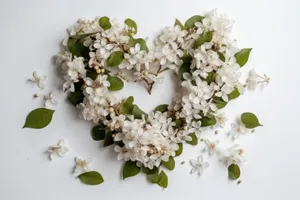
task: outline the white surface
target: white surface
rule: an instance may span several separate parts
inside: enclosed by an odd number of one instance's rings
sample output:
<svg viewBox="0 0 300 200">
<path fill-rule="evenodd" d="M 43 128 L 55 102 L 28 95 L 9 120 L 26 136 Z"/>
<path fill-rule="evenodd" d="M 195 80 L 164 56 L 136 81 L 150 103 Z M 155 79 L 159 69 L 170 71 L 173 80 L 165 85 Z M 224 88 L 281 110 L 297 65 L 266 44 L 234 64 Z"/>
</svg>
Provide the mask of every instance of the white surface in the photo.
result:
<svg viewBox="0 0 300 200">
<path fill-rule="evenodd" d="M 179 199 L 185 198 L 217 200 L 221 199 L 266 200 L 299 199 L 299 175 L 300 163 L 298 142 L 299 138 L 299 78 L 300 68 L 298 63 L 300 26 L 299 0 L 250 0 L 246 1 L 236 0 L 186 0 L 182 1 L 166 0 L 134 0 L 118 1 L 88 0 L 0 0 L 0 17 L 1 31 L 0 35 L 1 75 L 0 81 L 1 101 L 0 119 L 1 123 L 0 161 L 0 199 L 11 200 L 90 199 L 88 200 L 105 199 L 113 200 L 120 199 Z M 169 173 L 169 187 L 163 191 L 157 186 L 148 184 L 142 175 L 124 181 L 120 179 L 121 162 L 116 161 L 116 155 L 111 148 L 100 148 L 99 143 L 92 140 L 89 134 L 91 125 L 77 118 L 76 109 L 62 100 L 64 96 L 60 89 L 61 80 L 52 58 L 59 50 L 59 43 L 66 35 L 65 29 L 81 17 L 90 17 L 106 15 L 110 17 L 115 17 L 121 20 L 130 17 L 138 22 L 140 37 L 152 36 L 165 26 L 173 24 L 175 16 L 182 21 L 195 14 L 200 14 L 215 7 L 227 13 L 237 22 L 234 31 L 240 47 L 253 47 L 251 58 L 246 68 L 256 68 L 258 72 L 267 73 L 272 79 L 270 85 L 262 92 L 247 93 L 236 101 L 232 102 L 226 109 L 231 120 L 243 112 L 251 111 L 257 114 L 264 126 L 254 133 L 243 137 L 238 141 L 245 147 L 247 162 L 242 165 L 242 184 L 238 185 L 227 180 L 226 168 L 214 158 L 209 159 L 211 166 L 200 179 L 189 174 L 190 167 L 188 163 L 180 166 L 181 161 L 196 157 L 201 151 L 200 147 L 186 147 L 183 155 L 175 160 L 178 164 L 175 170 Z M 41 130 L 21 129 L 28 112 L 42 104 L 42 98 L 33 101 L 32 95 L 37 92 L 44 94 L 53 90 L 59 94 L 61 101 L 56 110 L 52 123 L 46 128 Z M 133 94 L 138 105 L 148 112 L 158 103 L 170 103 L 174 83 L 167 78 L 163 85 L 156 86 L 152 96 L 148 96 L 142 85 L 131 85 L 123 95 Z M 75 156 L 89 157 L 93 158 L 93 167 L 102 173 L 105 179 L 104 184 L 94 187 L 83 185 L 71 173 Z M 58 158 L 50 162 L 44 152 L 48 146 L 55 143 L 62 138 L 66 138 L 72 152 L 63 158 Z M 25 81 L 35 69 L 48 75 L 47 88 L 43 91 Z M 219 131 L 221 135 L 226 133 L 228 129 Z"/>
</svg>

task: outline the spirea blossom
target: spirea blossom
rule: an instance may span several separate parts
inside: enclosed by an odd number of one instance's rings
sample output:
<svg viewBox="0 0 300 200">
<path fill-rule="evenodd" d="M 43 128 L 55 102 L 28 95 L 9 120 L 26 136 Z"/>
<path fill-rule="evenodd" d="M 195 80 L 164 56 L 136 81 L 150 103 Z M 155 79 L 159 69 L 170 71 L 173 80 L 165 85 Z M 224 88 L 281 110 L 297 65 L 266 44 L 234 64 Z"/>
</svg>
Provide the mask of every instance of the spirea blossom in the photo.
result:
<svg viewBox="0 0 300 200">
<path fill-rule="evenodd" d="M 261 77 L 252 71 L 245 85 L 240 79 L 241 75 L 239 60 L 235 55 L 241 50 L 236 47 L 235 40 L 231 38 L 231 33 L 233 21 L 226 16 L 214 10 L 205 15 L 199 20 L 188 23 L 183 27 L 178 25 L 165 27 L 155 40 L 153 48 L 148 48 L 147 41 L 134 35 L 136 28 L 113 19 L 106 19 L 105 25 L 101 25 L 100 18 L 92 20 L 82 19 L 69 29 L 71 37 L 64 42 L 74 42 L 76 38 L 81 48 L 74 52 L 72 48 L 66 49 L 57 55 L 57 63 L 61 65 L 64 79 L 63 90 L 70 91 L 76 101 L 72 101 L 79 109 L 79 115 L 83 119 L 105 127 L 100 131 L 105 131 L 105 145 L 114 145 L 118 160 L 131 161 L 136 163 L 139 167 L 143 166 L 150 169 L 154 169 L 175 156 L 183 143 L 197 144 L 197 138 L 205 127 L 224 127 L 227 119 L 220 110 L 244 92 L 245 88 L 254 89 L 260 82 L 269 83 L 268 76 Z M 140 82 L 144 82 L 150 94 L 155 83 L 162 81 L 161 73 L 168 69 L 172 70 L 178 78 L 180 89 L 170 105 L 164 110 L 155 110 L 147 115 L 136 106 L 130 98 L 124 99 L 118 98 L 114 91 L 122 89 L 124 84 L 122 80 Z M 239 163 L 242 155 L 236 151 L 235 147 L 223 151 L 218 147 L 219 141 L 211 141 L 205 140 L 206 149 L 209 154 L 222 153 L 227 163 Z M 196 172 L 200 175 L 208 165 L 201 156 L 196 160 L 190 161 L 193 167 L 192 172 Z M 77 158 L 78 169 L 85 170 L 89 162 Z M 243 128 L 232 124 L 232 132 L 236 135 L 245 133 Z"/>
</svg>

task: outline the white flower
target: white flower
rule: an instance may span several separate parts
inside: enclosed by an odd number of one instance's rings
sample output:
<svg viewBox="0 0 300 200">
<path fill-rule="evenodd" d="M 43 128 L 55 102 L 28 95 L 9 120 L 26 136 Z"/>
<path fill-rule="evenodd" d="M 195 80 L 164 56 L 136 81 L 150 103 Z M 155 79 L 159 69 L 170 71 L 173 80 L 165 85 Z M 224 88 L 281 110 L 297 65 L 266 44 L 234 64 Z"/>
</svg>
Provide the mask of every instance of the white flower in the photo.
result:
<svg viewBox="0 0 300 200">
<path fill-rule="evenodd" d="M 52 91 L 49 95 L 45 95 L 44 97 L 45 101 L 45 104 L 43 104 L 47 107 L 51 106 L 52 105 L 56 105 L 58 104 L 58 100 L 57 102 L 56 97 L 54 93 Z"/>
<path fill-rule="evenodd" d="M 65 62 L 71 61 L 72 59 L 72 53 L 68 51 L 64 51 L 62 52 L 57 55 L 57 59 L 56 62 L 57 64 L 61 64 Z"/>
<path fill-rule="evenodd" d="M 231 123 L 231 132 L 230 132 L 233 137 L 233 139 L 235 139 L 239 137 L 241 135 L 243 135 L 247 133 L 248 131 L 248 129 L 241 123 L 237 124 L 235 123 Z"/>
<path fill-rule="evenodd" d="M 172 63 L 179 64 L 180 62 L 179 56 L 180 57 L 184 56 L 182 50 L 179 49 L 177 43 L 173 42 L 169 44 L 165 44 L 164 46 L 158 46 L 155 52 L 156 57 L 159 59 L 160 59 L 160 65 L 163 65 Z"/>
<path fill-rule="evenodd" d="M 227 118 L 224 113 L 217 113 L 216 115 L 215 113 L 215 118 L 217 122 L 217 125 L 221 127 L 222 128 L 224 128 L 226 124 Z"/>
<path fill-rule="evenodd" d="M 84 61 L 84 58 L 82 57 L 75 57 L 73 60 L 73 61 L 66 62 L 63 66 L 63 68 L 65 72 L 70 78 L 72 80 L 78 80 L 79 77 L 84 77 L 86 73 Z"/>
<path fill-rule="evenodd" d="M 229 166 L 232 164 L 237 164 L 237 165 L 244 161 L 245 159 L 242 155 L 244 152 L 244 150 L 239 147 L 240 146 L 236 144 L 230 147 L 225 150 L 224 150 L 223 154 L 225 163 Z"/>
<path fill-rule="evenodd" d="M 254 69 L 253 69 L 249 72 L 249 76 L 247 80 L 246 81 L 246 85 L 248 89 L 252 91 L 255 90 L 259 83 L 260 84 L 266 85 L 270 82 L 270 78 L 265 74 L 262 76 L 258 75 Z"/>
<path fill-rule="evenodd" d="M 70 77 L 65 75 L 64 78 L 66 81 L 63 85 L 63 90 L 64 92 L 68 91 L 73 92 L 75 91 L 75 87 L 73 82 L 70 78 Z"/>
<path fill-rule="evenodd" d="M 197 32 L 196 33 L 200 35 L 201 34 L 203 33 L 203 24 L 200 22 L 196 22 L 195 25 L 197 28 Z"/>
<path fill-rule="evenodd" d="M 47 76 L 44 75 L 40 76 L 36 73 L 38 72 L 33 72 L 33 78 L 29 79 L 31 81 L 35 83 L 36 83 L 39 88 L 44 89 L 45 85 L 44 82 L 46 80 Z"/>
<path fill-rule="evenodd" d="M 75 168 L 74 173 L 83 172 L 87 172 L 91 170 L 90 164 L 92 161 L 92 159 L 91 158 L 85 159 L 87 160 L 80 159 L 76 157 L 75 160 Z"/>
<path fill-rule="evenodd" d="M 219 150 L 220 150 L 218 146 L 219 142 L 218 140 L 216 141 L 211 141 L 208 139 L 206 139 L 205 142 L 206 146 L 205 150 L 210 154 L 208 155 L 212 155 L 219 152 Z"/>
<path fill-rule="evenodd" d="M 62 157 L 66 155 L 69 151 L 69 148 L 65 145 L 65 141 L 64 140 L 60 140 L 62 141 L 59 141 L 59 143 L 50 147 L 49 147 L 48 151 L 50 155 L 49 156 L 51 161 L 53 158 L 53 156 L 54 154 Z"/>
<path fill-rule="evenodd" d="M 200 156 L 198 156 L 197 160 L 190 160 L 190 164 L 192 165 L 192 169 L 190 173 L 192 174 L 196 172 L 198 172 L 198 176 L 201 176 L 203 173 L 204 169 L 208 168 L 209 167 L 209 163 L 208 162 L 204 162 L 203 157 L 201 154 Z"/>
</svg>

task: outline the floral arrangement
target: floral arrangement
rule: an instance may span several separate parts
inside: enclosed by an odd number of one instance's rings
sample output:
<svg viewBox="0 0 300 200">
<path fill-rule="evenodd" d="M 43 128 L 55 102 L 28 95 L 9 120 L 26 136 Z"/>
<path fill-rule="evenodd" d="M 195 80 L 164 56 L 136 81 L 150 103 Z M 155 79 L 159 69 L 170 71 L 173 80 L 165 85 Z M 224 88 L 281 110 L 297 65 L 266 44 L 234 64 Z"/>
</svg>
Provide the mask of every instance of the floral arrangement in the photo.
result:
<svg viewBox="0 0 300 200">
<path fill-rule="evenodd" d="M 168 184 L 168 177 L 163 168 L 170 170 L 175 168 L 175 157 L 181 155 L 184 144 L 197 145 L 199 141 L 205 142 L 207 154 L 219 156 L 227 167 L 229 179 L 237 180 L 240 175 L 240 165 L 243 160 L 243 149 L 236 145 L 224 149 L 219 146 L 219 142 L 201 138 L 201 132 L 208 128 L 215 129 L 219 127 L 224 127 L 227 119 L 221 111 L 227 104 L 244 93 L 246 89 L 253 90 L 259 85 L 266 85 L 270 80 L 266 75 L 260 76 L 252 69 L 248 78 L 243 84 L 240 80 L 241 74 L 240 70 L 247 62 L 252 49 L 248 48 L 242 49 L 237 48 L 234 40 L 230 38 L 233 21 L 214 10 L 202 16 L 198 15 L 189 18 L 183 25 L 177 18 L 174 25 L 164 28 L 154 41 L 153 47 L 149 48 L 145 39 L 134 37 L 138 30 L 137 25 L 132 19 L 126 19 L 123 24 L 107 17 L 98 17 L 93 20 L 82 19 L 69 29 L 70 36 L 63 41 L 64 47 L 62 52 L 57 55 L 57 63 L 61 66 L 64 80 L 63 90 L 69 93 L 68 100 L 79 109 L 80 117 L 95 124 L 91 132 L 92 138 L 97 141 L 103 140 L 103 147 L 114 145 L 114 149 L 117 153 L 117 159 L 125 162 L 122 172 L 124 179 L 134 176 L 141 172 L 145 174 L 150 182 L 166 188 Z M 134 98 L 119 99 L 116 92 L 124 88 L 124 81 L 143 83 L 150 95 L 156 83 L 162 83 L 162 72 L 172 70 L 177 77 L 179 89 L 171 105 L 159 105 L 151 113 L 147 114 L 134 103 Z M 257 117 L 253 113 L 247 112 L 240 115 L 240 123 L 232 123 L 231 137 L 235 138 L 248 132 L 261 125 Z M 31 112 L 27 117 L 24 127 L 42 129 L 50 123 L 54 110 L 46 108 L 40 108 Z M 83 160 L 76 157 L 76 171 L 84 172 L 78 176 L 82 182 L 92 185 L 100 184 L 104 181 L 101 174 L 89 169 L 90 160 Z M 192 169 L 191 173 L 197 172 L 200 176 L 209 165 L 201 154 L 197 160 L 191 160 Z M 50 155 L 56 154 L 63 157 L 69 150 L 62 141 L 49 148 Z M 45 78 L 34 73 L 32 79 L 39 87 L 43 88 Z M 52 94 L 46 96 L 46 107 L 57 102 Z"/>
</svg>

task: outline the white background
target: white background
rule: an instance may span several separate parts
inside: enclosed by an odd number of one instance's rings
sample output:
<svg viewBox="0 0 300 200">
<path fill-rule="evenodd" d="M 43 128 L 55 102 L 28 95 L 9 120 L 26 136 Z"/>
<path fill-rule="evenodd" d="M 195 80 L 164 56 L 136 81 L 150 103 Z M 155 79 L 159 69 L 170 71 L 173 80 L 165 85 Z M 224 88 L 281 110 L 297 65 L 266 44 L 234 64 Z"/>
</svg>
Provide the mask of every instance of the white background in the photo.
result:
<svg viewBox="0 0 300 200">
<path fill-rule="evenodd" d="M 0 40 L 0 67 L 1 71 L 0 86 L 1 95 L 0 118 L 1 129 L 0 150 L 0 199 L 11 200 L 90 199 L 88 200 L 105 199 L 113 200 L 120 199 L 180 199 L 184 198 L 195 199 L 266 200 L 299 199 L 299 175 L 300 163 L 298 142 L 300 138 L 299 125 L 299 79 L 300 67 L 298 62 L 299 56 L 299 35 L 300 3 L 296 0 L 250 0 L 246 1 L 236 0 L 148 0 L 105 1 L 101 0 L 0 0 L 0 23 L 1 27 Z M 142 175 L 122 181 L 120 177 L 121 165 L 111 147 L 101 148 L 99 143 L 92 140 L 89 134 L 91 124 L 78 119 L 76 109 L 64 101 L 65 97 L 60 88 L 62 83 L 59 72 L 53 61 L 53 56 L 60 51 L 59 43 L 66 35 L 66 28 L 73 24 L 79 17 L 92 17 L 105 15 L 123 20 L 128 17 L 134 18 L 139 27 L 139 36 L 152 38 L 164 26 L 173 24 L 175 16 L 182 21 L 195 14 L 199 14 L 217 8 L 231 16 L 236 22 L 234 32 L 240 47 L 252 47 L 253 51 L 244 72 L 251 68 L 256 68 L 258 72 L 268 74 L 271 78 L 271 83 L 263 92 L 259 91 L 248 93 L 231 103 L 225 110 L 231 122 L 244 111 L 255 112 L 264 126 L 257 129 L 255 133 L 244 136 L 237 141 L 244 147 L 247 160 L 242 166 L 241 185 L 227 179 L 226 167 L 215 158 L 207 158 L 211 165 L 200 178 L 189 174 L 190 167 L 187 160 L 197 157 L 201 152 L 201 145 L 197 147 L 186 147 L 182 157 L 176 158 L 177 166 L 174 171 L 168 172 L 169 180 L 169 187 L 163 191 L 159 186 L 148 184 Z M 32 110 L 42 105 L 42 99 L 32 99 L 34 93 L 46 94 L 51 91 L 56 92 L 60 98 L 52 123 L 47 128 L 40 130 L 22 129 L 26 115 Z M 160 103 L 169 103 L 173 94 L 174 84 L 170 78 L 166 78 L 163 85 L 156 85 L 152 97 L 148 95 L 141 84 L 129 85 L 121 95 L 125 96 L 134 95 L 138 105 L 148 112 Z M 97 186 L 87 186 L 80 183 L 72 172 L 75 156 L 93 159 L 93 167 L 102 173 L 105 179 L 104 184 Z M 66 139 L 71 151 L 66 157 L 54 159 L 51 163 L 45 153 L 48 146 L 55 143 L 62 138 Z M 41 91 L 27 80 L 35 70 L 48 75 L 46 90 Z M 224 138 L 229 129 L 220 130 L 220 137 Z M 180 161 L 186 161 L 185 165 L 180 165 Z M 216 137 L 211 132 L 211 138 Z M 226 141 L 220 144 L 226 146 Z"/>
</svg>

